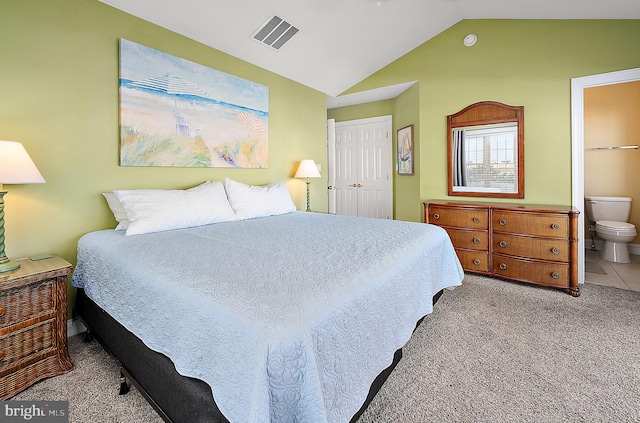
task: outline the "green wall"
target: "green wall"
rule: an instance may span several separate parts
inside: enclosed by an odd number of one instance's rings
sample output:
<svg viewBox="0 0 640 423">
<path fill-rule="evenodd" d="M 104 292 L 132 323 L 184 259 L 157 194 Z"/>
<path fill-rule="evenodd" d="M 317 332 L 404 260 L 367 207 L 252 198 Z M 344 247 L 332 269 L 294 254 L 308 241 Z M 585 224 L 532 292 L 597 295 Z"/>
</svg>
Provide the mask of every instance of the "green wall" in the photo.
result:
<svg viewBox="0 0 640 423">
<path fill-rule="evenodd" d="M 419 191 L 399 185 L 399 176 L 395 177 L 395 210 L 410 210 L 428 199 L 447 199 L 446 140 L 446 117 L 475 102 L 489 100 L 525 106 L 525 199 L 507 202 L 571 205 L 571 123 L 570 90 L 571 78 L 640 67 L 640 51 L 636 45 L 640 37 L 640 20 L 464 20 L 453 26 L 350 89 L 350 93 L 416 80 L 419 93 L 415 111 L 408 107 L 406 98 L 398 97 L 394 105 L 394 126 L 412 121 L 419 129 L 416 138 L 419 157 L 416 177 L 419 181 Z M 478 42 L 473 47 L 464 47 L 462 40 L 469 32 L 478 35 Z M 349 119 L 358 119 L 357 106 L 351 106 Z M 334 109 L 331 114 L 341 116 L 340 109 Z M 362 105 L 367 113 L 374 105 Z M 478 198 L 455 197 L 459 199 L 482 200 Z M 366 112 L 362 117 L 370 117 Z"/>
<path fill-rule="evenodd" d="M 414 138 L 414 175 L 404 175 L 394 174 L 394 218 L 398 220 L 413 221 L 418 221 L 422 220 L 423 210 L 420 204 L 415 201 L 408 201 L 406 200 L 420 198 L 420 176 L 421 172 L 420 159 L 420 143 L 416 141 L 420 139 L 419 84 L 415 84 L 395 99 L 394 110 L 394 143 L 393 147 L 394 155 L 394 163 L 397 163 L 397 130 L 405 127 L 409 125 L 413 125 Z"/>
<path fill-rule="evenodd" d="M 14 258 L 54 252 L 74 264 L 77 242 L 80 236 L 90 231 L 116 226 L 101 193 L 115 189 L 154 188 L 179 189 L 198 184 L 205 180 L 223 180 L 228 177 L 244 182 L 260 184 L 285 180 L 298 209 L 305 210 L 305 181 L 291 178 L 300 159 L 312 158 L 326 167 L 326 98 L 324 94 L 131 16 L 95 0 L 3 0 L 0 4 L 1 24 L 0 29 L 0 139 L 21 141 L 47 181 L 44 185 L 4 185 L 9 192 L 5 197 L 6 255 Z M 269 86 L 269 169 L 171 168 L 124 168 L 119 166 L 118 100 L 118 41 L 121 37 L 264 85 Z M 312 201 L 316 209 L 326 209 L 327 203 L 323 180 L 319 178 L 312 181 Z"/>
</svg>

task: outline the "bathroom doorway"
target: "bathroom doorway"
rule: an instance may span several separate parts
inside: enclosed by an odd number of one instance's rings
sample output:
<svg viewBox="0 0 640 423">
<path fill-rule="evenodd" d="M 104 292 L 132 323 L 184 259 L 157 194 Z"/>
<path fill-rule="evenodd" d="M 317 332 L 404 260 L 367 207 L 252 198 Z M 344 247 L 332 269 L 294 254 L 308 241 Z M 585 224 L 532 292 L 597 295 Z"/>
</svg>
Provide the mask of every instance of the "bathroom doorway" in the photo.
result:
<svg viewBox="0 0 640 423">
<path fill-rule="evenodd" d="M 597 253 L 590 251 L 592 243 L 589 231 L 585 229 L 585 221 L 584 198 L 585 194 L 595 195 L 638 196 L 629 192 L 606 192 L 601 193 L 585 192 L 585 170 L 589 171 L 590 185 L 592 181 L 593 166 L 589 162 L 593 161 L 593 157 L 586 158 L 585 154 L 606 154 L 612 151 L 591 151 L 585 152 L 585 137 L 588 141 L 590 147 L 594 142 L 594 134 L 585 134 L 585 127 L 592 131 L 594 126 L 588 125 L 590 116 L 588 115 L 593 108 L 585 109 L 585 92 L 589 98 L 595 93 L 601 91 L 599 87 L 616 86 L 611 88 L 619 88 L 621 84 L 633 83 L 634 87 L 640 80 L 640 69 L 627 70 L 572 79 L 572 205 L 580 210 L 579 225 L 579 282 L 583 283 L 586 279 L 590 282 L 609 284 L 627 289 L 640 290 L 640 261 L 637 260 L 640 253 L 640 244 L 631 242 L 630 252 L 634 255 L 636 268 L 631 265 L 621 265 L 604 261 L 598 261 Z M 631 157 L 635 160 L 640 157 L 640 150 L 628 150 L 629 156 L 625 156 L 625 161 Z M 616 144 L 617 140 L 603 139 L 603 146 L 608 147 Z M 632 209 L 640 210 L 640 198 L 634 198 L 635 208 L 632 204 Z M 590 279 L 585 278 L 587 261 L 591 267 L 589 275 Z M 632 223 L 638 225 L 636 214 L 632 211 Z M 599 158 L 604 162 L 611 159 L 611 155 Z M 590 189 L 598 190 L 597 186 L 589 185 Z M 637 145 L 637 137 L 633 141 Z M 640 168 L 640 160 L 636 167 Z M 609 117 L 615 120 L 615 115 Z M 596 268 L 594 273 L 594 263 Z"/>
</svg>

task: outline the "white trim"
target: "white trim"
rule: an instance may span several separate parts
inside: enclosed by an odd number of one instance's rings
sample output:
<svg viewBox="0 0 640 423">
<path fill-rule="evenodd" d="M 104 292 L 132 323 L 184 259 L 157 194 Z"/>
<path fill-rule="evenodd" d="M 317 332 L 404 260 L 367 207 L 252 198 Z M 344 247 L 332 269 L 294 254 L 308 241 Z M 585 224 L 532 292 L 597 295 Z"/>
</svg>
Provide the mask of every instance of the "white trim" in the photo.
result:
<svg viewBox="0 0 640 423">
<path fill-rule="evenodd" d="M 67 337 L 71 337 L 78 334 L 85 332 L 87 329 L 83 322 L 79 318 L 76 318 L 72 319 L 68 319 L 67 322 Z"/>
<path fill-rule="evenodd" d="M 571 83 L 572 149 L 572 206 L 579 210 L 578 227 L 579 236 L 578 243 L 578 280 L 580 284 L 584 283 L 585 263 L 584 216 L 584 89 L 593 87 L 628 82 L 640 80 L 640 68 L 632 69 L 607 73 L 576 78 L 572 78 Z"/>
<path fill-rule="evenodd" d="M 345 121 L 335 122 L 335 126 L 338 127 L 345 126 L 360 125 L 373 123 L 388 122 L 392 122 L 392 115 L 383 115 L 374 117 L 351 120 Z"/>
</svg>

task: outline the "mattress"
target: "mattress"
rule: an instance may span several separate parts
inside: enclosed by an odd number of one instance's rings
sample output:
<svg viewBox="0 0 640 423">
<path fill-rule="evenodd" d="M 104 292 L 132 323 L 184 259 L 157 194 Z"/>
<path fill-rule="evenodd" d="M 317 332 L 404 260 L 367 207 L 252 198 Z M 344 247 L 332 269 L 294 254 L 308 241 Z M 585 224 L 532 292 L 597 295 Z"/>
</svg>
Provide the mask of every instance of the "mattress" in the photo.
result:
<svg viewBox="0 0 640 423">
<path fill-rule="evenodd" d="M 464 275 L 446 232 L 437 226 L 418 223 L 296 212 L 288 214 L 128 237 L 122 231 L 108 230 L 92 232 L 79 239 L 77 265 L 71 282 L 153 350 L 169 356 L 180 374 L 204 380 L 211 388 L 219 409 L 231 422 L 346 422 L 360 408 L 375 377 L 392 362 L 394 352 L 408 340 L 417 320 L 432 311 L 432 296 L 441 289 L 459 286 Z"/>
</svg>

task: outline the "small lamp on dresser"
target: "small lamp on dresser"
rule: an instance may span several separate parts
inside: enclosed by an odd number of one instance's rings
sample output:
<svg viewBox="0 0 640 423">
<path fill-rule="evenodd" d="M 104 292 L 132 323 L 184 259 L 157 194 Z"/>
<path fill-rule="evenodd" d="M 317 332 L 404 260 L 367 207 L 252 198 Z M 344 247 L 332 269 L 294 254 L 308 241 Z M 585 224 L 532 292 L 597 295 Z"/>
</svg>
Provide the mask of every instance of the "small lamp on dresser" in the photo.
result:
<svg viewBox="0 0 640 423">
<path fill-rule="evenodd" d="M 295 178 L 306 178 L 306 200 L 307 198 L 306 207 L 307 212 L 311 211 L 310 206 L 310 178 L 322 177 L 315 162 L 311 159 L 305 159 L 300 162 L 299 166 L 295 175 Z"/>
<path fill-rule="evenodd" d="M 12 261 L 6 257 L 5 253 L 4 220 L 4 195 L 8 192 L 3 189 L 3 184 L 19 184 L 44 183 L 45 181 L 21 143 L 12 141 L 0 141 L 0 273 L 14 270 L 20 267 L 20 264 Z"/>
</svg>

